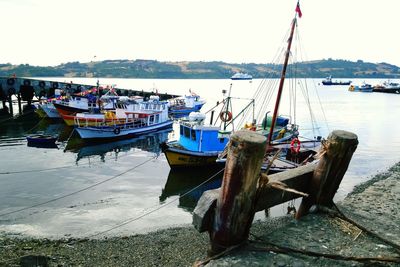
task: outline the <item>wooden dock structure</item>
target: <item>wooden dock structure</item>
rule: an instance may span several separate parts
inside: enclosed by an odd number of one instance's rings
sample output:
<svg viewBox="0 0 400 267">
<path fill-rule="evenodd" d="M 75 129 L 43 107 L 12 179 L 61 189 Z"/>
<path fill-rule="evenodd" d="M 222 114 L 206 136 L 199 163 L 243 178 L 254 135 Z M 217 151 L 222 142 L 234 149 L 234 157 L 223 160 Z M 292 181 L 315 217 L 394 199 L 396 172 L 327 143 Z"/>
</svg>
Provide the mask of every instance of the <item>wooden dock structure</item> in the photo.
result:
<svg viewBox="0 0 400 267">
<path fill-rule="evenodd" d="M 15 96 L 18 102 L 19 112 L 20 114 L 22 111 L 22 101 L 26 102 L 28 106 L 30 106 L 35 96 L 38 99 L 42 97 L 50 98 L 55 96 L 55 90 L 60 89 L 66 94 L 77 94 L 91 89 L 95 87 L 99 89 L 98 94 L 101 95 L 107 92 L 111 88 L 105 87 L 101 87 L 98 85 L 92 85 L 69 82 L 60 82 L 55 79 L 51 80 L 17 77 L 0 77 L 0 100 L 3 105 L 3 109 L 8 109 L 9 113 L 13 114 L 13 101 L 12 97 Z M 113 88 L 118 95 L 125 96 L 130 96 L 137 95 L 147 98 L 155 92 L 147 92 L 140 90 L 117 88 Z M 166 100 L 172 98 L 178 97 L 178 95 L 166 94 L 159 94 L 161 100 Z M 6 104 L 6 103 L 8 103 L 8 108 Z"/>
<path fill-rule="evenodd" d="M 247 240 L 255 212 L 265 210 L 293 199 L 303 197 L 300 207 L 296 214 L 297 220 L 306 214 L 312 205 L 332 207 L 333 203 L 333 198 L 347 169 L 352 156 L 358 145 L 358 137 L 353 133 L 340 130 L 333 131 L 323 143 L 319 155 L 319 160 L 293 169 L 271 175 L 261 174 L 260 169 L 263 160 L 266 143 L 266 138 L 248 130 L 234 133 L 228 146 L 228 156 L 221 188 L 204 192 L 193 213 L 193 224 L 199 232 L 209 231 L 211 247 L 210 254 L 217 254 L 233 246 L 239 245 Z"/>
</svg>

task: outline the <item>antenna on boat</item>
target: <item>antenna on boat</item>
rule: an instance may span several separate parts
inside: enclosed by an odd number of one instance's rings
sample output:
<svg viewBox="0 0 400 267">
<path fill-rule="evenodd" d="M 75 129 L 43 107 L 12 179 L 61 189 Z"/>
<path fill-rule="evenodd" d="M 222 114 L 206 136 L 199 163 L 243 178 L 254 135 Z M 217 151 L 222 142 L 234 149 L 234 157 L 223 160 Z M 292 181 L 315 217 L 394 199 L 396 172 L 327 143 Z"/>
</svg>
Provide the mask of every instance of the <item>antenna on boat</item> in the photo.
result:
<svg viewBox="0 0 400 267">
<path fill-rule="evenodd" d="M 295 16 L 292 22 L 290 35 L 288 41 L 287 49 L 286 49 L 284 62 L 282 70 L 277 96 L 274 110 L 271 124 L 270 131 L 268 137 L 268 141 L 267 145 L 270 145 L 272 140 L 273 130 L 274 130 L 277 118 L 280 102 L 282 94 L 285 78 L 287 68 L 290 52 L 295 28 L 297 20 L 297 15 L 302 16 L 301 10 L 300 9 L 299 2 L 298 0 L 295 11 Z"/>
</svg>

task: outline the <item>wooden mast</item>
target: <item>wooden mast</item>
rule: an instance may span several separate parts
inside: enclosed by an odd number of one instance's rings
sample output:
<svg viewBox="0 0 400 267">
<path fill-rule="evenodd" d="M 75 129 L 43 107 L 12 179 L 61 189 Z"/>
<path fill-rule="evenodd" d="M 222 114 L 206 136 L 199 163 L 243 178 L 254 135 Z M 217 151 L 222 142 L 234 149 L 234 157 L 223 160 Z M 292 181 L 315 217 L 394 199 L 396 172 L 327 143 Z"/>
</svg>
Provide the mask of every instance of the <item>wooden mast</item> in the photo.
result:
<svg viewBox="0 0 400 267">
<path fill-rule="evenodd" d="M 288 40 L 288 44 L 287 48 L 284 62 L 281 74 L 281 76 L 275 106 L 271 123 L 270 131 L 268 136 L 268 140 L 267 144 L 270 145 L 272 140 L 273 131 L 275 126 L 278 112 L 282 93 L 283 89 L 286 72 L 290 53 L 295 27 L 297 19 L 297 11 L 295 17 L 293 20 L 291 28 L 290 36 Z"/>
</svg>

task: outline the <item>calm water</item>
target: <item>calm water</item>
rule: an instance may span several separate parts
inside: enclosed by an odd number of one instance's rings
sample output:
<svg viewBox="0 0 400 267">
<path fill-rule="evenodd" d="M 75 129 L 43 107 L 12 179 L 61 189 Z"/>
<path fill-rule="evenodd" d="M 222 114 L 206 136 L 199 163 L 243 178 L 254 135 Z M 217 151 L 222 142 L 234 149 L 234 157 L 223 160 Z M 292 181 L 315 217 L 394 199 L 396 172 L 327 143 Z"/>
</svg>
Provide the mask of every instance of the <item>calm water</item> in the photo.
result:
<svg viewBox="0 0 400 267">
<path fill-rule="evenodd" d="M 85 145 L 70 128 L 63 124 L 40 120 L 33 114 L 27 114 L 14 121 L 9 120 L 0 124 L 0 230 L 18 234 L 52 237 L 69 235 L 85 237 L 125 224 L 103 235 L 114 235 L 140 233 L 172 226 L 191 223 L 191 212 L 203 190 L 220 186 L 220 179 L 212 179 L 209 183 L 200 184 L 218 171 L 208 170 L 203 172 L 181 171 L 172 172 L 158 146 L 160 142 L 177 138 L 175 131 L 166 131 L 133 139 L 92 146 Z M 297 121 L 301 126 L 302 135 L 326 135 L 334 129 L 347 130 L 358 134 L 359 144 L 336 197 L 337 201 L 344 198 L 355 185 L 365 181 L 399 161 L 400 139 L 397 135 L 400 129 L 397 123 L 397 117 L 400 112 L 400 95 L 373 93 L 348 92 L 346 86 L 319 86 L 317 81 L 307 80 L 311 104 L 319 125 L 319 132 L 312 132 L 305 100 L 298 96 Z M 220 90 L 230 88 L 231 80 L 179 80 L 101 79 L 101 84 L 115 84 L 120 88 L 143 89 L 148 91 L 156 88 L 161 93 L 187 94 L 190 88 L 208 101 L 203 110 L 207 110 L 223 98 Z M 39 131 L 60 134 L 60 139 L 56 148 L 46 148 L 28 147 L 24 135 Z M 251 98 L 259 83 L 259 80 L 233 82 L 232 95 Z M 72 79 L 76 82 L 95 84 L 95 79 Z M 284 208 L 280 206 L 271 210 L 273 215 L 281 214 Z M 283 102 L 281 108 L 283 115 L 288 104 Z M 368 80 L 374 85 L 382 80 Z M 21 209 L 25 210 L 3 215 Z M 264 214 L 259 214 L 257 218 L 262 218 Z M 41 203 L 45 204 L 31 207 Z"/>
</svg>

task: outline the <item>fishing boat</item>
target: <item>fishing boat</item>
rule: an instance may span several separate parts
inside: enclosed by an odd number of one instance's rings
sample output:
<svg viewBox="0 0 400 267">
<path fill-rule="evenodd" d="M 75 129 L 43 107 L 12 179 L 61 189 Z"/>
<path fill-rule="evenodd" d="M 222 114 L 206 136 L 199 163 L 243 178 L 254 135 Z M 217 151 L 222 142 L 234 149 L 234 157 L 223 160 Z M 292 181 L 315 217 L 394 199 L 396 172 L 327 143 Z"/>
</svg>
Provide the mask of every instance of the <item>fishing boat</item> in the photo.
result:
<svg viewBox="0 0 400 267">
<path fill-rule="evenodd" d="M 115 108 L 115 104 L 117 100 L 121 100 L 129 97 L 121 96 L 117 95 L 113 88 L 110 88 L 108 92 L 100 97 L 94 95 L 98 92 L 97 88 L 92 88 L 92 89 L 82 92 L 78 95 L 73 95 L 69 97 L 65 97 L 58 101 L 54 102 L 54 106 L 57 110 L 60 116 L 86 112 L 104 110 L 111 110 Z"/>
<path fill-rule="evenodd" d="M 243 111 L 239 112 L 237 116 L 233 119 L 230 92 L 232 92 L 230 87 L 228 96 L 214 107 L 210 110 L 211 114 L 210 123 L 206 123 L 206 114 L 197 112 L 193 112 L 179 121 L 179 139 L 161 144 L 162 151 L 163 151 L 171 168 L 205 167 L 209 167 L 220 164 L 217 160 L 218 156 L 225 148 L 230 139 L 230 135 L 234 129 L 233 122 Z M 213 114 L 221 103 L 222 106 L 219 117 L 213 122 Z M 253 105 L 254 100 L 252 99 L 245 109 Z"/>
<path fill-rule="evenodd" d="M 78 121 L 75 129 L 82 139 L 89 141 L 112 140 L 138 136 L 144 134 L 170 128 L 172 127 L 173 122 L 168 115 L 168 103 L 165 101 L 159 101 L 159 96 L 152 96 L 149 101 L 145 101 L 138 104 L 138 110 L 130 111 L 125 112 L 126 116 L 124 123 L 118 123 L 116 122 L 112 125 L 104 125 L 100 123 L 91 127 L 84 121 Z"/>
<path fill-rule="evenodd" d="M 187 116 L 192 112 L 196 112 L 200 110 L 206 102 L 204 99 L 203 99 L 198 95 L 194 93 L 190 92 L 191 94 L 180 97 L 174 98 L 169 100 L 169 113 L 172 117 L 177 118 Z"/>
<path fill-rule="evenodd" d="M 348 90 L 352 92 L 373 92 L 373 88 L 374 89 L 372 85 L 370 84 L 368 84 L 364 82 L 360 85 L 351 85 Z"/>
<path fill-rule="evenodd" d="M 91 110 L 87 112 L 82 112 L 74 114 L 60 114 L 65 123 L 69 126 L 74 126 L 80 124 L 84 124 L 87 126 L 108 125 L 119 124 L 124 123 L 127 117 L 126 112 L 137 110 L 139 107 L 139 103 L 144 102 L 140 100 L 138 103 L 135 97 L 133 99 L 126 97 L 113 97 L 107 99 L 108 105 L 108 109 L 104 109 L 106 110 L 96 108 Z"/>
<path fill-rule="evenodd" d="M 205 116 L 204 114 L 192 112 L 188 117 L 181 120 L 179 124 L 179 134 L 180 132 L 179 140 L 161 144 L 162 151 L 163 151 L 171 168 L 184 167 L 191 167 L 208 166 L 217 164 L 216 160 L 220 152 L 223 151 L 229 140 L 229 136 L 219 136 L 220 126 L 206 125 L 204 123 Z"/>
<path fill-rule="evenodd" d="M 373 88 L 373 92 L 379 92 L 390 93 L 394 93 L 399 94 L 400 92 L 400 83 L 390 81 L 389 79 L 388 81 L 386 81 L 381 84 L 375 85 Z"/>
<path fill-rule="evenodd" d="M 321 82 L 323 83 L 321 84 L 326 85 L 350 85 L 351 83 L 351 81 L 350 80 L 346 81 L 336 80 L 332 80 L 332 76 L 329 76 Z"/>
<path fill-rule="evenodd" d="M 291 52 L 292 43 L 299 38 L 294 38 L 298 23 L 298 19 L 301 15 L 299 2 L 297 2 L 295 14 L 290 27 L 289 33 L 289 37 L 284 44 L 286 47 L 278 50 L 284 55 L 276 55 L 275 59 L 283 59 L 283 62 L 273 62 L 276 67 L 282 67 L 278 85 L 277 88 L 273 74 L 279 71 L 271 72 L 271 78 L 262 80 L 253 97 L 259 100 L 256 104 L 256 117 L 250 129 L 255 131 L 267 137 L 267 147 L 262 168 L 267 172 L 271 172 L 273 168 L 275 172 L 294 168 L 314 160 L 314 156 L 321 145 L 321 136 L 314 131 L 318 130 L 315 114 L 311 109 L 307 85 L 302 84 L 299 89 L 297 85 L 303 82 L 298 79 L 284 87 L 287 69 L 292 68 L 290 72 L 295 79 L 297 69 L 294 63 L 289 65 L 289 57 L 292 57 L 291 62 L 296 62 L 295 58 L 295 53 Z M 310 109 L 307 113 L 311 115 L 310 131 L 312 131 L 312 136 L 307 137 L 300 134 L 301 130 L 296 121 L 297 114 L 296 95 L 296 90 L 302 90 L 303 95 L 306 99 L 306 107 Z M 289 108 L 288 115 L 278 114 L 281 112 L 280 107 L 282 100 L 286 101 Z M 226 151 L 224 151 L 216 161 L 222 161 L 226 160 Z M 275 102 L 271 102 L 273 94 L 276 94 Z M 283 99 L 283 90 L 289 95 Z M 270 115 L 269 107 L 273 107 L 273 111 Z M 247 120 L 247 113 L 242 117 Z"/>
<path fill-rule="evenodd" d="M 231 80 L 252 80 L 252 75 L 245 73 L 237 72 L 239 73 L 235 73 L 232 77 L 231 75 Z"/>
</svg>

